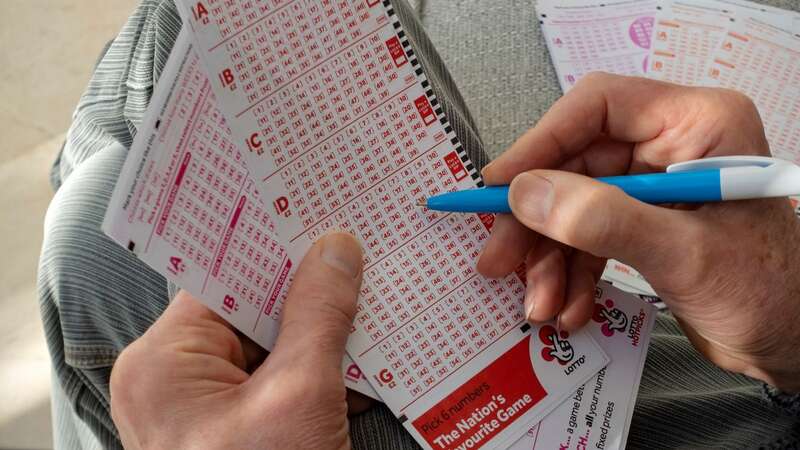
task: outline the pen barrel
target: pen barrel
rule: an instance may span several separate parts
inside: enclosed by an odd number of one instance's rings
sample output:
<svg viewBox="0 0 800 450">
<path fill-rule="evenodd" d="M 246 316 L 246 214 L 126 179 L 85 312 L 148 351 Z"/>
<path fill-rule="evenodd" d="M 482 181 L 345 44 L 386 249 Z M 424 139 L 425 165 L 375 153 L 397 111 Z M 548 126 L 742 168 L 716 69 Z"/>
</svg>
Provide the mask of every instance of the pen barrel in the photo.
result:
<svg viewBox="0 0 800 450">
<path fill-rule="evenodd" d="M 709 169 L 683 172 L 617 176 L 597 178 L 598 180 L 618 187 L 627 194 L 641 201 L 652 204 L 667 203 L 692 203 L 722 201 L 722 195 L 719 169 Z"/>
</svg>

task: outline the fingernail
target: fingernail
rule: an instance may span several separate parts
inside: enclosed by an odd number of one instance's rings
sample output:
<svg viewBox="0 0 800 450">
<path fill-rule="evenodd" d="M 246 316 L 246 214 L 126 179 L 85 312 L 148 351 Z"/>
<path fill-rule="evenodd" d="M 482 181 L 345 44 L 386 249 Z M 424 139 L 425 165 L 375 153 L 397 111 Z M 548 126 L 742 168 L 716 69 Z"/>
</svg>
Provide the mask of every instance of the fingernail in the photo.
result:
<svg viewBox="0 0 800 450">
<path fill-rule="evenodd" d="M 488 169 L 494 164 L 494 161 L 491 161 L 482 168 L 481 173 L 482 177 L 485 177 L 485 174 Z"/>
<path fill-rule="evenodd" d="M 362 254 L 361 249 L 357 241 L 351 235 L 344 233 L 334 233 L 324 237 L 321 242 L 321 259 L 328 265 L 343 272 L 353 278 L 358 277 L 362 269 Z"/>
<path fill-rule="evenodd" d="M 523 173 L 514 178 L 510 195 L 510 202 L 515 214 L 519 216 L 526 221 L 538 224 L 544 223 L 549 215 L 553 204 L 554 190 L 551 182 L 545 178 L 529 173 Z"/>
</svg>

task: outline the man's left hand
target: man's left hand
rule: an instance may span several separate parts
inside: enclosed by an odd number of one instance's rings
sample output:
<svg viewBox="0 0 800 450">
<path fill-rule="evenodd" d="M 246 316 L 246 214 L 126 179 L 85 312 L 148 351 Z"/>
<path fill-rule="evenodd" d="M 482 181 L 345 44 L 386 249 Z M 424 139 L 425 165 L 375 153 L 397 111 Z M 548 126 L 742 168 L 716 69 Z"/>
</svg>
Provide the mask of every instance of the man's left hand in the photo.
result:
<svg viewBox="0 0 800 450">
<path fill-rule="evenodd" d="M 196 448 L 212 449 L 231 448 L 319 448 L 342 449 L 350 447 L 346 394 L 341 367 L 345 345 L 352 323 L 362 276 L 362 254 L 358 242 L 350 235 L 340 233 L 325 236 L 311 248 L 298 269 L 286 303 L 276 347 L 267 360 L 251 374 L 247 371 L 246 353 L 239 338 L 228 323 L 184 291 L 180 292 L 164 313 L 146 333 L 122 352 L 113 369 L 110 383 L 112 416 L 123 444 L 127 449 Z"/>
</svg>

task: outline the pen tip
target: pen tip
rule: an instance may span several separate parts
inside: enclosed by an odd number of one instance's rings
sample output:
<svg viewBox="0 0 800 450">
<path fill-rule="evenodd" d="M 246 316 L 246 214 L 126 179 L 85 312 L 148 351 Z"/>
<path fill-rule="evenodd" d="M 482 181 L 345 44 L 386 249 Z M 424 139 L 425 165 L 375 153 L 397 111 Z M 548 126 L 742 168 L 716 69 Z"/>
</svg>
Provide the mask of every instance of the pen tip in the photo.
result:
<svg viewBox="0 0 800 450">
<path fill-rule="evenodd" d="M 423 201 L 420 201 L 416 203 L 417 208 L 418 207 L 427 207 L 427 203 Z"/>
</svg>

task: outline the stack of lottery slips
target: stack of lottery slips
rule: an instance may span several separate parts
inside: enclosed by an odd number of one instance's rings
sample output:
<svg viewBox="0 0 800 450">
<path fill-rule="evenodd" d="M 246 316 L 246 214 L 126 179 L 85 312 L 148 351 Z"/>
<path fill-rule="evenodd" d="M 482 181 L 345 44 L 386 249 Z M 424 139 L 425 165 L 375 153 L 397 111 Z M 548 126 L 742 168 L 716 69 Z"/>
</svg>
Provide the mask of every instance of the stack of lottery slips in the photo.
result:
<svg viewBox="0 0 800 450">
<path fill-rule="evenodd" d="M 342 370 L 347 387 L 384 402 L 423 448 L 435 449 L 576 446 L 596 441 L 611 447 L 623 447 L 655 315 L 655 308 L 605 282 L 598 285 L 593 320 L 585 329 L 570 334 L 550 324 L 533 326 L 524 322 L 524 282 L 517 273 L 491 281 L 475 272 L 475 263 L 495 219 L 490 215 L 438 213 L 416 207 L 420 199 L 447 191 L 483 186 L 477 170 L 458 140 L 391 3 L 377 0 L 177 0 L 184 25 L 156 87 L 117 184 L 103 226 L 107 234 L 155 270 L 190 293 L 268 351 L 275 345 L 281 313 L 297 265 L 313 242 L 330 230 L 347 230 L 364 246 L 364 280 Z"/>
<path fill-rule="evenodd" d="M 800 13 L 742 0 L 540 0 L 535 9 L 563 92 L 569 91 L 582 76 L 591 71 L 602 71 L 625 75 L 640 76 L 686 85 L 723 87 L 737 90 L 749 96 L 758 108 L 773 155 L 800 164 Z M 641 298 L 660 308 L 664 307 L 649 284 L 633 267 L 611 260 L 602 277 L 625 291 L 639 294 Z M 799 217 L 798 198 L 793 201 Z"/>
</svg>

